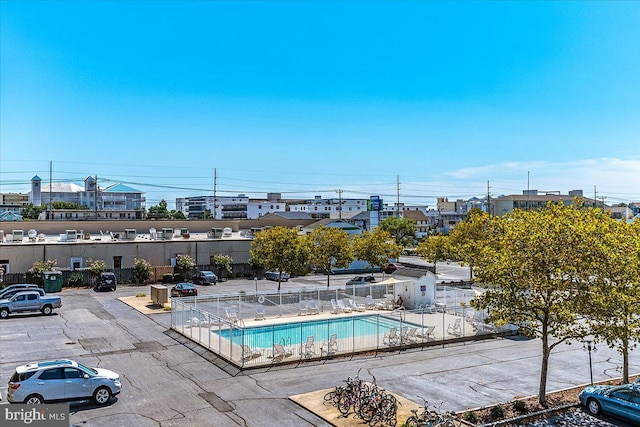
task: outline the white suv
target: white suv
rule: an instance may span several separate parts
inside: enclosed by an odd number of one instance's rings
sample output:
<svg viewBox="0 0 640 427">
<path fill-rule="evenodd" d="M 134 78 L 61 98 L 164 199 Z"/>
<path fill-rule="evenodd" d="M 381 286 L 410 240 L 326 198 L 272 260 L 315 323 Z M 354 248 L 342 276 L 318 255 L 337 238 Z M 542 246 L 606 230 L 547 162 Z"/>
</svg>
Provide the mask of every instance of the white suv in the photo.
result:
<svg viewBox="0 0 640 427">
<path fill-rule="evenodd" d="M 97 404 L 102 405 L 108 403 L 112 396 L 119 394 L 121 390 L 121 383 L 119 375 L 112 371 L 101 368 L 90 368 L 71 360 L 59 360 L 36 362 L 17 367 L 8 383 L 7 400 L 12 403 L 39 404 L 54 401 L 75 401 L 93 399 Z"/>
</svg>

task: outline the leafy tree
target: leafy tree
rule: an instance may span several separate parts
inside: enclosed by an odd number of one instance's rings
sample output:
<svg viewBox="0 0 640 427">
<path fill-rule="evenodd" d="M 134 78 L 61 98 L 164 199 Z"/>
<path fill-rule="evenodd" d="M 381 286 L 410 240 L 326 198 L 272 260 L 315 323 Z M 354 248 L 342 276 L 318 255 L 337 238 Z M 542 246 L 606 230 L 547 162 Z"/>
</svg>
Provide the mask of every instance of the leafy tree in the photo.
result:
<svg viewBox="0 0 640 427">
<path fill-rule="evenodd" d="M 488 224 L 490 220 L 490 216 L 479 209 L 474 208 L 470 212 L 467 218 L 452 229 L 449 234 L 449 241 L 451 245 L 452 256 L 470 266 L 470 279 L 473 279 L 473 268 L 475 264 L 475 259 L 479 256 L 479 252 L 478 248 L 482 245 L 482 241 L 486 236 Z"/>
<path fill-rule="evenodd" d="M 616 348 L 623 358 L 623 382 L 629 383 L 629 354 L 637 345 L 636 337 L 640 336 L 640 221 L 635 221 L 633 225 L 623 221 L 617 221 L 609 217 L 602 220 L 598 228 L 599 237 L 592 247 L 600 252 L 601 261 L 593 265 L 597 271 L 593 276 L 588 288 L 583 311 L 589 323 L 591 332 L 596 340 L 603 340 L 612 348 Z"/>
<path fill-rule="evenodd" d="M 487 237 L 478 242 L 478 256 L 475 260 L 477 277 L 487 286 L 486 292 L 470 301 L 474 309 L 488 311 L 486 321 L 497 325 L 514 324 L 526 336 L 540 339 L 542 347 L 542 360 L 538 399 L 541 405 L 546 405 L 546 384 L 550 354 L 555 347 L 565 342 L 584 337 L 586 332 L 584 323 L 577 314 L 581 299 L 581 284 L 589 281 L 593 273 L 593 265 L 598 262 L 597 252 L 592 249 L 599 225 L 598 214 L 594 208 L 586 209 L 580 203 L 566 207 L 561 203 L 557 204 L 549 203 L 546 208 L 538 211 L 515 210 L 501 218 L 493 217 L 487 226 Z"/>
<path fill-rule="evenodd" d="M 408 218 L 388 217 L 380 222 L 379 227 L 381 229 L 388 232 L 395 240 L 400 247 L 412 246 L 415 239 L 416 229 L 416 221 L 412 219 Z"/>
<path fill-rule="evenodd" d="M 141 284 L 148 280 L 149 280 L 153 268 L 149 262 L 143 259 L 137 259 L 137 257 L 134 261 L 134 273 L 135 279 L 137 283 Z"/>
<path fill-rule="evenodd" d="M 20 214 L 25 218 L 32 219 L 38 219 L 40 213 L 44 212 L 46 210 L 46 206 L 36 206 L 32 204 L 29 204 L 20 210 Z"/>
<path fill-rule="evenodd" d="M 327 227 L 323 225 L 313 230 L 306 237 L 306 241 L 309 247 L 310 257 L 310 263 L 323 269 L 327 275 L 327 288 L 330 284 L 330 276 L 333 268 L 346 268 L 354 259 L 351 242 L 347 232 L 337 227 Z"/>
<path fill-rule="evenodd" d="M 224 254 L 214 254 L 213 259 L 214 263 L 217 269 L 220 274 L 231 274 L 232 270 L 231 263 L 233 262 L 233 258 L 231 256 Z"/>
<path fill-rule="evenodd" d="M 353 251 L 355 258 L 367 262 L 372 271 L 375 267 L 379 267 L 382 271 L 389 263 L 390 258 L 398 258 L 403 248 L 396 243 L 388 231 L 377 228 L 372 231 L 366 231 L 361 235 L 354 237 L 353 243 Z"/>
<path fill-rule="evenodd" d="M 195 260 L 191 256 L 184 254 L 178 254 L 176 257 L 176 268 L 179 273 L 185 274 L 194 268 L 195 264 Z"/>
<path fill-rule="evenodd" d="M 288 272 L 292 274 L 304 274 L 306 264 L 308 257 L 308 250 L 302 239 L 298 235 L 296 230 L 281 226 L 277 226 L 259 232 L 251 243 L 250 253 L 252 258 L 252 262 L 260 265 L 269 270 L 275 270 L 279 271 L 278 280 L 278 292 L 281 288 L 281 276 L 282 272 Z"/>
<path fill-rule="evenodd" d="M 433 235 L 423 240 L 417 245 L 416 251 L 420 257 L 434 264 L 434 272 L 437 272 L 437 262 L 446 260 L 450 258 L 450 251 L 451 253 L 449 237 L 441 235 Z"/>
<path fill-rule="evenodd" d="M 64 209 L 71 210 L 69 209 L 82 210 L 88 210 L 88 207 L 85 205 L 81 205 L 76 203 L 70 202 L 54 201 L 52 204 L 52 208 L 55 209 Z"/>
<path fill-rule="evenodd" d="M 172 219 L 186 219 L 186 218 L 182 211 L 176 210 L 171 210 L 169 213 L 169 218 Z"/>
<path fill-rule="evenodd" d="M 90 263 L 89 269 L 91 273 L 97 276 L 101 273 L 106 271 L 106 265 L 104 261 L 102 260 L 92 260 Z"/>
<path fill-rule="evenodd" d="M 169 218 L 169 213 L 167 209 L 167 203 L 163 198 L 157 206 L 150 206 L 148 210 L 147 217 L 149 219 L 165 219 Z"/>
<path fill-rule="evenodd" d="M 210 209 L 205 209 L 205 211 L 201 213 L 198 217 L 198 219 L 206 220 L 210 220 L 214 218 Z"/>
<path fill-rule="evenodd" d="M 39 284 L 44 284 L 44 272 L 51 271 L 57 264 L 57 260 L 48 260 L 46 261 L 36 261 L 33 265 L 29 272 L 33 274 Z"/>
</svg>

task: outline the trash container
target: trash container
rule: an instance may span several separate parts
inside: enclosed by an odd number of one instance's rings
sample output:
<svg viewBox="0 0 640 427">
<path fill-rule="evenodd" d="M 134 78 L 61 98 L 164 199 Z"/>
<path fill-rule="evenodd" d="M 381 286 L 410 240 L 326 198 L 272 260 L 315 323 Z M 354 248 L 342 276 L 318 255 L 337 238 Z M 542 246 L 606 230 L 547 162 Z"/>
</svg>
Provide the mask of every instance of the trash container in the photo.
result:
<svg viewBox="0 0 640 427">
<path fill-rule="evenodd" d="M 46 293 L 55 292 L 60 292 L 62 289 L 62 283 L 63 279 L 62 272 L 48 271 L 50 272 L 44 272 L 44 289 Z"/>
</svg>

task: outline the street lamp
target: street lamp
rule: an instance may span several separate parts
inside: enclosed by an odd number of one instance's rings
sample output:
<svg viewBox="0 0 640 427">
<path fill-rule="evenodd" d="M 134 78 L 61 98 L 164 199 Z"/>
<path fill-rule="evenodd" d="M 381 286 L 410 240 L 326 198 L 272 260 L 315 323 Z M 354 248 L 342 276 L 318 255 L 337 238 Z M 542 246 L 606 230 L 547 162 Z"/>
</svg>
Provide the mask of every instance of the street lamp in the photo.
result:
<svg viewBox="0 0 640 427">
<path fill-rule="evenodd" d="M 591 339 L 584 339 L 583 342 L 583 350 L 588 351 L 589 357 L 590 380 L 590 384 L 593 385 L 593 381 L 592 360 L 591 353 L 597 351 L 597 349 L 593 340 Z"/>
<path fill-rule="evenodd" d="M 254 276 L 255 289 L 256 295 L 258 291 L 258 280 L 257 276 Z"/>
</svg>

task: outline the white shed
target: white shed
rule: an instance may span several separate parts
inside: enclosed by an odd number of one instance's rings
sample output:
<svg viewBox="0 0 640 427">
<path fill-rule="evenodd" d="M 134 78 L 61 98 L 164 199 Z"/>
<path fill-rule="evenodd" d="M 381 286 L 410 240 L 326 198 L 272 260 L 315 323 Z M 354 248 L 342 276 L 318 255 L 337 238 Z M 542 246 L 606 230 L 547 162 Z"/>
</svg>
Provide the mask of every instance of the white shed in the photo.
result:
<svg viewBox="0 0 640 427">
<path fill-rule="evenodd" d="M 400 295 L 403 297 L 405 308 L 412 309 L 429 306 L 435 304 L 436 298 L 436 282 L 437 276 L 430 271 L 426 271 L 424 275 L 416 279 L 399 280 L 392 277 L 377 284 L 386 284 L 388 288 L 393 287 L 394 301 Z"/>
</svg>

